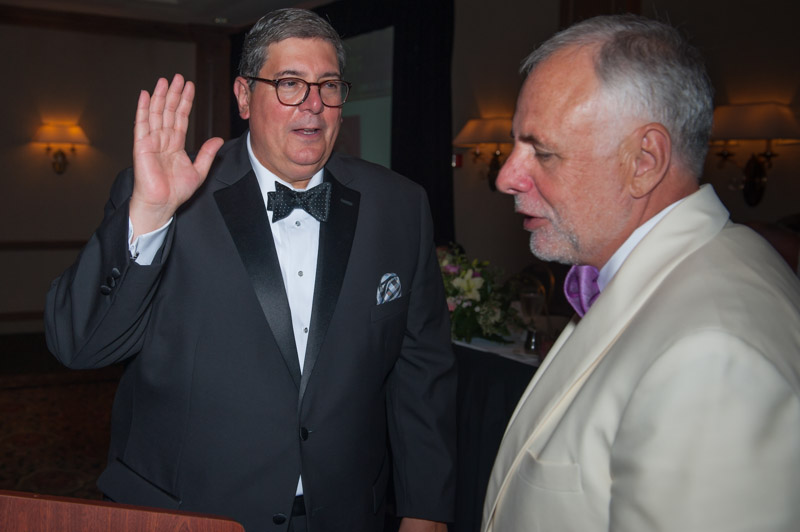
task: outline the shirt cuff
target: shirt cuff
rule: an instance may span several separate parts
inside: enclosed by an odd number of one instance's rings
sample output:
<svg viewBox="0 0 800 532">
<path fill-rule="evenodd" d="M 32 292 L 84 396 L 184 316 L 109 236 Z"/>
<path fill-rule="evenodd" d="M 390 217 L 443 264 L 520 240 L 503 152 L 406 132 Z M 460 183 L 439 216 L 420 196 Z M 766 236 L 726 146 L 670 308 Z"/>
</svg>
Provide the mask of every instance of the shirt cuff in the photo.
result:
<svg viewBox="0 0 800 532">
<path fill-rule="evenodd" d="M 156 254 L 161 247 L 165 239 L 167 230 L 173 220 L 172 216 L 163 226 L 151 232 L 138 236 L 132 243 L 130 241 L 133 235 L 133 227 L 132 222 L 129 217 L 128 232 L 129 251 L 132 259 L 139 265 L 151 265 Z"/>
</svg>

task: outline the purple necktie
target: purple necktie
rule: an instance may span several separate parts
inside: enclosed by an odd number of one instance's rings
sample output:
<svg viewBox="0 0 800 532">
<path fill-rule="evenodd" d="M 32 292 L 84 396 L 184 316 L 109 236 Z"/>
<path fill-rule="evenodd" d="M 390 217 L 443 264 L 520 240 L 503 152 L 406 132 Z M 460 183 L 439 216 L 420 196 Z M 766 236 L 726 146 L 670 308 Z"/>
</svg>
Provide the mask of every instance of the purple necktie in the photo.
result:
<svg viewBox="0 0 800 532">
<path fill-rule="evenodd" d="M 579 316 L 583 317 L 599 294 L 600 292 L 597 283 L 597 278 L 599 273 L 597 268 L 587 265 L 573 265 L 569 271 L 565 279 L 564 290 L 567 300 L 575 310 Z"/>
</svg>

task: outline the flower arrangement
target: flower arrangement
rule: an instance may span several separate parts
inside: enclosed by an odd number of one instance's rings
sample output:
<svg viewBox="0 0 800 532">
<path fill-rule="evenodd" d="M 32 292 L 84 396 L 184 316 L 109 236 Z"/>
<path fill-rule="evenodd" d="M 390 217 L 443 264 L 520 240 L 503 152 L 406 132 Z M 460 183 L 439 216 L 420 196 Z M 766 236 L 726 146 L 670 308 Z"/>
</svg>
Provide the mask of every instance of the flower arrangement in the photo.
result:
<svg viewBox="0 0 800 532">
<path fill-rule="evenodd" d="M 470 260 L 455 246 L 437 248 L 438 259 L 443 278 L 451 322 L 451 334 L 454 339 L 469 341 L 474 337 L 482 337 L 490 340 L 504 342 L 510 334 L 509 325 L 517 325 L 519 321 L 515 309 L 510 306 L 511 299 L 507 290 L 497 282 L 498 271 L 490 267 L 487 261 Z"/>
</svg>

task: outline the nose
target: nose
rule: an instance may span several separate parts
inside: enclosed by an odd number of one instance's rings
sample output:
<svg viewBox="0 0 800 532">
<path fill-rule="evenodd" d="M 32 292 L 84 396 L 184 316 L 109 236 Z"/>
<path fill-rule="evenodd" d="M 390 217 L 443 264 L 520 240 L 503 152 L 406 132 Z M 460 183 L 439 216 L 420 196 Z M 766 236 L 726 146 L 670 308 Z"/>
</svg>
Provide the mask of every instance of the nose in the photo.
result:
<svg viewBox="0 0 800 532">
<path fill-rule="evenodd" d="M 320 91 L 321 90 L 319 85 L 309 85 L 309 92 L 305 100 L 301 103 L 299 107 L 304 110 L 309 110 L 315 114 L 319 114 L 324 108 L 321 98 Z"/>
<path fill-rule="evenodd" d="M 511 153 L 503 165 L 498 175 L 496 183 L 497 189 L 503 193 L 512 195 L 527 192 L 532 187 L 532 179 L 522 163 L 522 156 L 519 149 L 515 146 Z"/>
</svg>

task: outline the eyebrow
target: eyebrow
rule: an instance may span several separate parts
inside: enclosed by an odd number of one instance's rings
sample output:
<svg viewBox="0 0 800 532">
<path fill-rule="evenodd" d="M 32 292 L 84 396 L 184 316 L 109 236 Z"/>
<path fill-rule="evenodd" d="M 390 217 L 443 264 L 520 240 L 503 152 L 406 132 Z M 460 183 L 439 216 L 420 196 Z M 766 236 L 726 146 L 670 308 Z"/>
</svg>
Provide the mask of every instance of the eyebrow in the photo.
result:
<svg viewBox="0 0 800 532">
<path fill-rule="evenodd" d="M 303 79 L 303 75 L 301 72 L 294 70 L 285 70 L 275 74 L 275 79 L 283 77 L 297 77 Z M 339 72 L 325 72 L 318 78 L 323 80 L 335 78 L 335 79 L 339 79 L 341 76 Z"/>
<path fill-rule="evenodd" d="M 542 140 L 531 133 L 527 134 L 521 135 L 515 139 L 515 142 L 519 142 L 530 145 L 535 151 L 539 152 L 555 154 L 559 153 L 558 149 L 554 146 Z"/>
<path fill-rule="evenodd" d="M 517 140 L 522 142 L 534 145 L 545 146 L 546 144 L 539 139 L 533 134 L 524 134 L 526 135 L 520 135 Z"/>
</svg>

